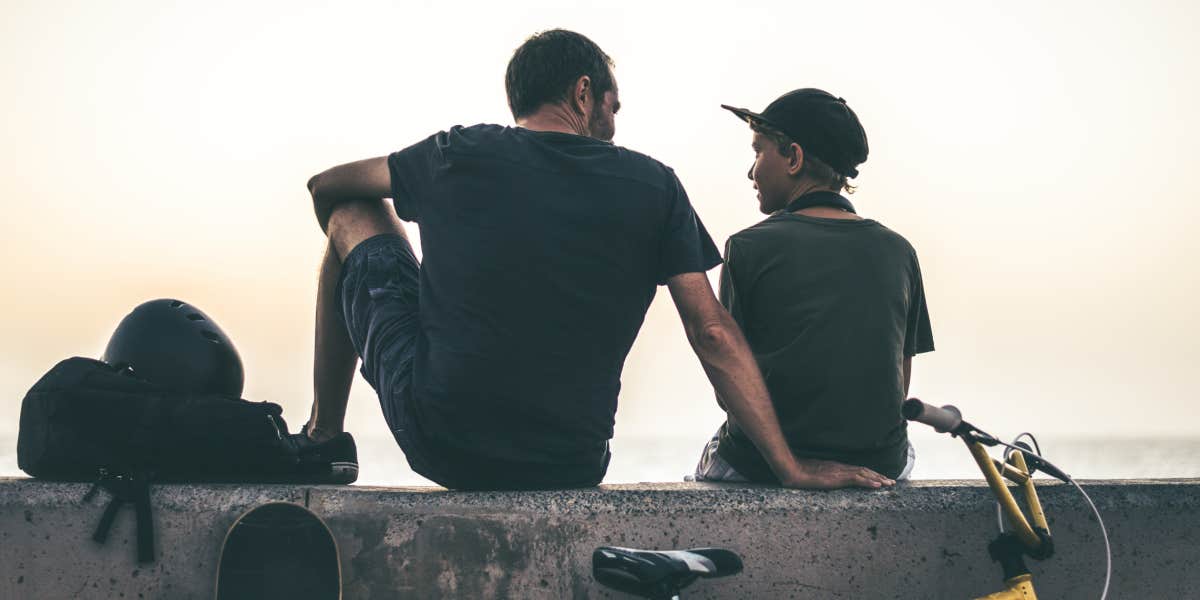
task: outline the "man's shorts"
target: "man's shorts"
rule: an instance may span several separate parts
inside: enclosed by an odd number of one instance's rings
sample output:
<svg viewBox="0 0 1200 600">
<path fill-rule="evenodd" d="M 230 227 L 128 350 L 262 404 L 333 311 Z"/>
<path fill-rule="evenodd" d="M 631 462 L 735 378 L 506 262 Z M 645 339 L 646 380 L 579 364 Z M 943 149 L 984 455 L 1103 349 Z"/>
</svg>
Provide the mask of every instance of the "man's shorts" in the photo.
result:
<svg viewBox="0 0 1200 600">
<path fill-rule="evenodd" d="M 362 359 L 361 374 L 377 393 L 386 422 L 413 471 L 443 486 L 458 489 L 530 489 L 592 486 L 599 482 L 595 476 L 577 469 L 543 465 L 518 464 L 486 456 L 486 448 L 475 454 L 439 442 L 422 429 L 413 386 L 414 363 L 421 330 L 419 323 L 420 265 L 408 241 L 401 235 L 383 234 L 369 238 L 353 248 L 343 261 L 342 274 L 336 291 L 353 346 Z"/>
<path fill-rule="evenodd" d="M 419 432 L 413 430 L 412 403 L 413 366 L 419 330 L 419 282 L 420 266 L 407 239 L 397 234 L 385 234 L 372 237 L 358 244 L 344 259 L 336 293 L 352 344 L 361 360 L 361 374 L 377 393 L 386 422 L 413 470 L 440 483 L 425 452 Z"/>
</svg>

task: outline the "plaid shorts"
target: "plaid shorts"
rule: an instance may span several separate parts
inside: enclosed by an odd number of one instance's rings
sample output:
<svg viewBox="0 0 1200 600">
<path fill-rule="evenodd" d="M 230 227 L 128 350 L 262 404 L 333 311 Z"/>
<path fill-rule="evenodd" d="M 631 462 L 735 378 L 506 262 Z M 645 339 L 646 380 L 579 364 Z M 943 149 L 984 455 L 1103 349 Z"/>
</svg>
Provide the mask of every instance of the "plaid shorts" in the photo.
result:
<svg viewBox="0 0 1200 600">
<path fill-rule="evenodd" d="M 383 234 L 369 238 L 354 247 L 344 259 L 337 293 L 351 342 L 362 360 L 361 374 L 377 393 L 385 420 L 413 471 L 445 487 L 457 489 L 539 489 L 595 486 L 610 460 L 606 449 L 598 476 L 595 468 L 583 470 L 569 466 L 532 465 L 496 459 L 484 448 L 471 452 L 439 442 L 436 432 L 424 430 L 414 387 L 414 376 L 417 348 L 423 341 L 419 319 L 420 265 L 407 239 L 397 234 Z"/>
</svg>

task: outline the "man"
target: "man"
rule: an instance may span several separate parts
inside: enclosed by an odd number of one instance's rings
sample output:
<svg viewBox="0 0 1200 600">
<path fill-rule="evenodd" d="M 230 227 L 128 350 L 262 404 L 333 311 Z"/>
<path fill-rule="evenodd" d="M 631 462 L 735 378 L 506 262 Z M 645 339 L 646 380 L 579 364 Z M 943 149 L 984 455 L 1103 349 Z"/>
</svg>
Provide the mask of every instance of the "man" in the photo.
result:
<svg viewBox="0 0 1200 600">
<path fill-rule="evenodd" d="M 788 444 L 797 456 L 865 466 L 890 478 L 907 478 L 915 459 L 900 408 L 909 388 L 912 355 L 934 350 L 917 254 L 904 238 L 875 221 L 859 217 L 848 200 L 840 194 L 867 157 L 867 137 L 857 117 L 843 100 L 818 89 L 800 89 L 781 96 L 760 113 L 723 105 L 752 126 L 755 160 L 748 174 L 758 192 L 759 209 L 769 218 L 732 236 L 727 243 L 720 289 L 721 301 L 744 331 L 767 385 Z M 696 472 L 697 479 L 769 482 L 779 481 L 739 421 L 730 417 L 705 448 Z M 718 389 L 718 402 L 727 399 Z"/>
<path fill-rule="evenodd" d="M 364 376 L 377 392 L 387 421 L 413 470 L 443 486 L 462 489 L 529 489 L 596 485 L 606 471 L 622 366 L 658 285 L 668 285 L 696 354 L 751 442 L 784 485 L 881 485 L 885 479 L 856 468 L 814 469 L 797 461 L 786 448 L 762 381 L 740 332 L 717 301 L 703 273 L 721 260 L 672 170 L 648 157 L 611 144 L 620 100 L 609 57 L 584 35 L 555 29 L 533 36 L 515 51 L 506 71 L 506 90 L 517 127 L 486 125 L 450 128 L 391 155 L 337 166 L 314 177 L 309 183 L 318 220 L 330 239 L 319 282 L 314 380 L 315 399 L 305 443 L 317 444 L 341 432 L 351 378 L 359 356 Z M 400 219 L 420 225 L 424 264 L 417 264 Z"/>
</svg>

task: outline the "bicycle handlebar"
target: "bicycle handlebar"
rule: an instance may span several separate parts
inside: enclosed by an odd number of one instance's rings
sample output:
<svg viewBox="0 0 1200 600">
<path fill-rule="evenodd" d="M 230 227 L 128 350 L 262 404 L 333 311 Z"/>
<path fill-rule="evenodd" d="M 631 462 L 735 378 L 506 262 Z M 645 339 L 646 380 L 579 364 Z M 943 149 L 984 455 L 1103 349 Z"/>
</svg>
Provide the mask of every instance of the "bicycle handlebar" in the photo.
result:
<svg viewBox="0 0 1200 600">
<path fill-rule="evenodd" d="M 940 408 L 927 404 L 916 398 L 910 398 L 902 405 L 902 414 L 906 419 L 923 423 L 932 427 L 939 433 L 955 432 L 963 423 L 961 412 L 954 406 L 947 405 Z"/>
<path fill-rule="evenodd" d="M 902 414 L 906 419 L 923 423 L 932 427 L 938 432 L 960 436 L 967 445 L 983 475 L 1009 521 L 1015 529 L 1018 537 L 1031 554 L 1040 558 L 1049 555 L 1053 548 L 1049 541 L 1049 529 L 1031 477 L 1032 473 L 1025 461 L 1026 452 L 1013 452 L 1006 465 L 991 458 L 984 447 L 984 443 L 993 446 L 999 441 L 964 421 L 960 412 L 956 407 L 948 405 L 938 408 L 911 397 L 902 405 Z M 1019 484 L 1023 489 L 1036 527 L 1044 533 L 1044 537 L 1037 532 L 1022 512 L 1003 480 L 1006 476 Z M 1030 458 L 1038 456 L 1030 452 Z"/>
</svg>

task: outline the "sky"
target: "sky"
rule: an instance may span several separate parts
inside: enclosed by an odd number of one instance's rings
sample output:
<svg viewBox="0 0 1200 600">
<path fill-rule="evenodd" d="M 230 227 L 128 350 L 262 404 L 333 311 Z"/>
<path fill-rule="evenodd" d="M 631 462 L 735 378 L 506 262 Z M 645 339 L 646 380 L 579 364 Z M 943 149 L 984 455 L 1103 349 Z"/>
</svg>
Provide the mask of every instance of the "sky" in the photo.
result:
<svg viewBox="0 0 1200 600">
<path fill-rule="evenodd" d="M 303 184 L 310 176 L 335 164 L 389 153 L 456 124 L 511 123 L 503 90 L 503 71 L 513 49 L 533 32 L 561 26 L 587 34 L 615 59 L 622 103 L 615 142 L 658 158 L 675 169 L 718 246 L 731 234 L 761 219 L 746 171 L 752 160 L 749 129 L 718 106 L 723 103 L 758 109 L 794 87 L 820 87 L 846 99 L 862 120 L 872 148 L 852 198 L 861 213 L 905 235 L 920 256 L 937 351 L 915 358 L 913 393 L 934 404 L 957 404 L 972 422 L 995 431 L 1119 437 L 1197 437 L 1200 350 L 1198 206 L 1193 176 L 1200 161 L 1200 9 L 1188 2 L 742 2 L 734 5 L 687 2 L 94 2 L 6 0 L 0 7 L 0 194 L 3 210 L 0 319 L 0 428 L 15 430 L 20 398 L 37 377 L 67 355 L 99 356 L 117 321 L 142 300 L 172 296 L 200 306 L 234 339 L 246 366 L 246 398 L 279 402 L 293 427 L 304 422 L 311 397 L 312 323 L 317 268 L 324 243 Z M 625 367 L 616 436 L 695 437 L 696 450 L 722 419 L 666 293 L 661 289 Z M 359 379 L 353 392 L 348 429 L 387 435 L 371 390 Z"/>
</svg>

